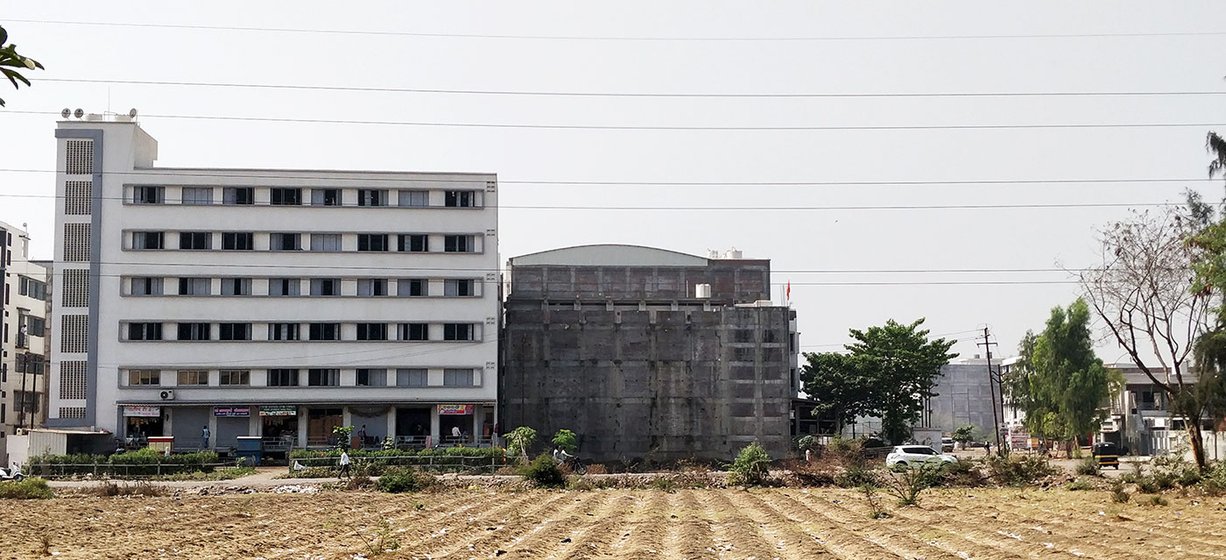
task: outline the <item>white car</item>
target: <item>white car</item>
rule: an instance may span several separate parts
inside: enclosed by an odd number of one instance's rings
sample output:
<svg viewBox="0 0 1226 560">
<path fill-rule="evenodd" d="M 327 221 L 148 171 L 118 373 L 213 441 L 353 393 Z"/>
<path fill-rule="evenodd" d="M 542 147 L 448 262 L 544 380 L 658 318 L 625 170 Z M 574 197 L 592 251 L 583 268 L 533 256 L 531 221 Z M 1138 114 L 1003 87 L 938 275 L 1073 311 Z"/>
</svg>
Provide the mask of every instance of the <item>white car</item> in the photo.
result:
<svg viewBox="0 0 1226 560">
<path fill-rule="evenodd" d="M 931 447 L 919 445 L 904 445 L 902 446 L 895 446 L 887 456 L 885 463 L 889 467 L 928 463 L 952 463 L 958 460 L 952 455 L 939 453 Z"/>
</svg>

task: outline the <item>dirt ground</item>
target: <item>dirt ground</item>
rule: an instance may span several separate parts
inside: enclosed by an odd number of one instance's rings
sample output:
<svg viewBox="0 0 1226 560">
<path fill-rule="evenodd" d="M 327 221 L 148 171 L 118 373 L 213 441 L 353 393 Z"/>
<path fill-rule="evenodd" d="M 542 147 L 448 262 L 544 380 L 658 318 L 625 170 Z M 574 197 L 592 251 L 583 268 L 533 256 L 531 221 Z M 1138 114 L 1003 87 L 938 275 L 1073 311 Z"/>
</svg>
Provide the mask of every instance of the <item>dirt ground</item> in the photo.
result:
<svg viewBox="0 0 1226 560">
<path fill-rule="evenodd" d="M 405 495 L 326 491 L 310 495 L 265 493 L 211 496 L 155 497 L 61 497 L 46 501 L 0 501 L 0 558 L 42 558 L 45 538 L 48 552 L 58 558 L 254 558 L 333 559 L 374 558 L 734 558 L 743 559 L 854 558 L 1226 558 L 1226 499 L 1169 497 L 1169 506 L 1153 505 L 1139 495 L 1126 505 L 1112 504 L 1108 493 L 1058 490 L 933 490 L 924 494 L 920 507 L 898 508 L 884 498 L 892 517 L 873 521 L 862 493 L 836 489 L 677 490 L 499 491 L 470 489 Z"/>
</svg>

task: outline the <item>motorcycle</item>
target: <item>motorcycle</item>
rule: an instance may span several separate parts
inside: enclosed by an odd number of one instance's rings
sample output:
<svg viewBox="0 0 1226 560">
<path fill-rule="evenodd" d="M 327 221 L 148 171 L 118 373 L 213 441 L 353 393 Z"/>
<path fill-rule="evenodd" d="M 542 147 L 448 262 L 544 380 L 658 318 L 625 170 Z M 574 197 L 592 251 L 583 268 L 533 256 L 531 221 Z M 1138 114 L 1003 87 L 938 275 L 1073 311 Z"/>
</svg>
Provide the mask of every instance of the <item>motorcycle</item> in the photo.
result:
<svg viewBox="0 0 1226 560">
<path fill-rule="evenodd" d="M 19 466 L 15 466 L 7 468 L 0 467 L 0 481 L 13 480 L 11 481 L 19 482 L 25 478 L 24 474 L 21 471 Z"/>
</svg>

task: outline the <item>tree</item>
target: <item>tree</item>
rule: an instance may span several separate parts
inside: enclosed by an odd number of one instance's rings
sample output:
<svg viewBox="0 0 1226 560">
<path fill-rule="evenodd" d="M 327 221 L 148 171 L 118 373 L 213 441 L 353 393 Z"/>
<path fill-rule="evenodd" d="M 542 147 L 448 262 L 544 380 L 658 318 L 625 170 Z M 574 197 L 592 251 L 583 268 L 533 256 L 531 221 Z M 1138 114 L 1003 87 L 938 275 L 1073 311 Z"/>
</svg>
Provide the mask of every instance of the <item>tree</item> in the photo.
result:
<svg viewBox="0 0 1226 560">
<path fill-rule="evenodd" d="M 1190 376 L 1194 345 L 1207 330 L 1212 290 L 1206 289 L 1189 269 L 1204 250 L 1191 241 L 1202 225 L 1194 212 L 1173 207 L 1157 212 L 1134 212 L 1131 218 L 1114 223 L 1102 231 L 1102 265 L 1088 269 L 1081 274 L 1081 282 L 1091 308 L 1141 371 L 1168 396 L 1172 412 L 1183 417 L 1195 461 L 1201 470 L 1206 467 L 1201 430 L 1203 411 Z"/>
<path fill-rule="evenodd" d="M 910 324 L 900 324 L 890 319 L 884 326 L 871 327 L 865 331 L 850 329 L 849 334 L 856 342 L 845 346 L 848 354 L 827 353 L 806 355 L 808 363 L 801 374 L 806 393 L 819 403 L 816 410 L 834 414 L 840 426 L 858 416 L 876 416 L 882 418 L 882 437 L 896 444 L 904 442 L 911 435 L 911 426 L 919 420 L 926 400 L 936 395 L 933 391 L 941 367 L 958 355 L 947 353 L 953 342 L 942 339 L 928 340 L 929 330 L 917 330 L 925 322 L 922 318 Z"/>
<path fill-rule="evenodd" d="M 527 461 L 527 454 L 537 437 L 537 431 L 531 427 L 523 426 L 519 426 L 509 433 L 503 435 L 508 443 L 507 450 L 512 455 L 520 455 L 523 460 Z"/>
<path fill-rule="evenodd" d="M 971 424 L 965 424 L 953 430 L 951 434 L 951 439 L 963 447 L 965 447 L 967 443 L 973 440 L 976 427 Z"/>
<path fill-rule="evenodd" d="M 16 44 L 6 44 L 8 40 L 8 35 L 6 30 L 0 25 L 0 73 L 12 83 L 15 89 L 19 89 L 19 82 L 29 86 L 31 82 L 13 67 L 28 70 L 44 69 L 43 65 L 34 59 L 18 54 Z M 5 105 L 4 99 L 0 99 L 0 107 Z"/>
<path fill-rule="evenodd" d="M 1094 353 L 1090 327 L 1090 313 L 1085 300 L 1080 298 L 1066 308 L 1053 307 L 1043 332 L 1038 335 L 1028 331 L 1019 346 L 1020 360 L 1003 385 L 1015 405 L 1026 413 L 1025 425 L 1030 432 L 1046 439 L 1067 440 L 1072 444 L 1074 438 L 1097 430 L 1105 416 L 1104 408 L 1112 393 L 1112 377 Z"/>
<path fill-rule="evenodd" d="M 573 453 L 576 451 L 578 444 L 577 436 L 574 432 L 568 429 L 561 429 L 552 437 L 552 443 L 557 447 L 561 448 L 569 453 Z"/>
</svg>

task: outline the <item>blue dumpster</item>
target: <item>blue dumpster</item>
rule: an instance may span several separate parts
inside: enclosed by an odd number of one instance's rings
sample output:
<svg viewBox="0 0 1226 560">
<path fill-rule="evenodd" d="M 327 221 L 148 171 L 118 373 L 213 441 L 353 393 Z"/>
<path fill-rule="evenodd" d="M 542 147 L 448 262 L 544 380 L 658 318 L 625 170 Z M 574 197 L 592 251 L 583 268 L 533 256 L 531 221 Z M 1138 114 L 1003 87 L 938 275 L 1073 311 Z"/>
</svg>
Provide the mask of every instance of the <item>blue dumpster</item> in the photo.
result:
<svg viewBox="0 0 1226 560">
<path fill-rule="evenodd" d="M 236 453 L 237 457 L 242 458 L 245 465 L 252 466 L 256 466 L 260 465 L 263 454 L 263 444 L 261 436 L 237 436 Z"/>
</svg>

